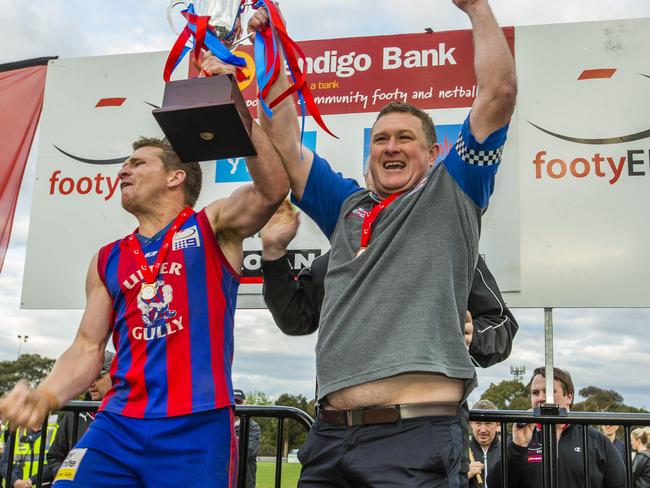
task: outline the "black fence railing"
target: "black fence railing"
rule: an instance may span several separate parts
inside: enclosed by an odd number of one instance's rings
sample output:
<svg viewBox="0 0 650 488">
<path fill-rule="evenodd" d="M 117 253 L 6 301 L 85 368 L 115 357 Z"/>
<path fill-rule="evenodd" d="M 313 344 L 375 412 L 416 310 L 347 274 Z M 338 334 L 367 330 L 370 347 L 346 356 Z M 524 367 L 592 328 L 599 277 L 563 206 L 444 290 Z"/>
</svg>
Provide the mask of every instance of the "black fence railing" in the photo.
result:
<svg viewBox="0 0 650 488">
<path fill-rule="evenodd" d="M 562 488 L 561 481 L 558 476 L 558 465 L 556 424 L 571 424 L 582 425 L 583 461 L 583 474 L 585 482 L 584 488 L 595 488 L 590 486 L 590 472 L 589 439 L 587 427 L 599 425 L 615 425 L 622 426 L 624 430 L 626 488 L 634 488 L 632 473 L 632 451 L 630 441 L 631 426 L 650 426 L 650 414 L 637 413 L 589 412 L 568 412 L 550 407 L 541 407 L 534 411 L 478 410 L 470 410 L 470 420 L 486 422 L 499 422 L 501 426 L 502 437 L 501 448 L 501 488 L 508 488 L 508 475 L 507 428 L 509 423 L 536 423 L 542 425 L 542 480 L 544 488 Z"/>
<path fill-rule="evenodd" d="M 238 483 L 237 487 L 242 488 L 246 486 L 247 476 L 248 446 L 250 418 L 255 417 L 269 417 L 277 419 L 276 453 L 275 480 L 275 486 L 280 488 L 282 477 L 282 447 L 284 440 L 284 424 L 286 420 L 294 420 L 308 431 L 314 420 L 305 412 L 294 407 L 272 406 L 236 406 L 235 413 L 240 419 Z M 60 411 L 78 413 L 74 418 L 72 440 L 77 438 L 79 426 L 79 414 L 89 412 L 96 412 L 101 402 L 85 401 L 72 401 L 60 409 Z M 4 479 L 4 487 L 11 487 L 14 480 L 12 471 L 17 432 L 13 432 L 6 438 L 5 447 L 8 451 L 6 472 L 0 474 Z M 45 460 L 46 442 L 41 442 L 37 459 L 38 467 L 36 488 L 50 484 L 43 484 L 43 461 Z M 42 427 L 41 432 L 47 432 L 47 418 Z"/>
<path fill-rule="evenodd" d="M 623 427 L 624 433 L 626 479 L 626 488 L 633 488 L 630 436 L 631 426 L 650 426 L 650 414 L 618 413 L 565 412 L 547 408 L 534 411 L 478 410 L 470 410 L 469 417 L 471 421 L 496 422 L 500 423 L 503 436 L 501 444 L 501 470 L 502 488 L 508 488 L 508 462 L 507 441 L 508 423 L 541 423 L 543 440 L 542 445 L 542 456 L 543 488 L 561 488 L 558 472 L 556 433 L 555 424 L 575 424 L 584 426 L 582 439 L 583 445 L 583 471 L 585 482 L 585 488 L 591 488 L 588 474 L 590 470 L 589 449 L 589 439 L 586 426 L 605 425 L 618 425 Z M 275 478 L 275 488 L 281 488 L 283 459 L 284 425 L 286 420 L 292 419 L 308 431 L 314 420 L 306 413 L 296 408 L 275 406 L 237 406 L 235 413 L 240 419 L 238 488 L 246 487 L 248 443 L 250 419 L 254 417 L 268 417 L 277 419 Z M 12 467 L 14 459 L 15 439 L 15 431 L 6 440 L 4 450 L 8 450 L 7 469 L 3 474 L 6 486 L 12 486 Z M 60 410 L 78 413 L 95 412 L 99 406 L 99 402 L 72 401 Z M 38 460 L 37 488 L 42 486 L 43 461 L 45 457 L 46 442 L 41 442 Z M 79 415 L 75 415 L 72 438 L 76 438 L 79 426 Z M 47 420 L 43 426 L 42 432 L 47 432 Z"/>
</svg>

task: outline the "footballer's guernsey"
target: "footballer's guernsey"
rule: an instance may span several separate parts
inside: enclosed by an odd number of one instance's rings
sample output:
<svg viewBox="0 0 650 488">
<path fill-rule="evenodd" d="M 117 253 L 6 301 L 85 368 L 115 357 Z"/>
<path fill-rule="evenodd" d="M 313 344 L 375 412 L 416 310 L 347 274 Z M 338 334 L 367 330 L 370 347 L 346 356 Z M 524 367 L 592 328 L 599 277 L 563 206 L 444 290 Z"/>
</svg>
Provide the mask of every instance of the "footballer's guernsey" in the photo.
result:
<svg viewBox="0 0 650 488">
<path fill-rule="evenodd" d="M 135 418 L 158 418 L 185 415 L 234 405 L 231 378 L 231 369 L 234 342 L 233 329 L 239 274 L 230 266 L 219 245 L 204 210 L 197 212 L 189 211 L 175 232 L 170 225 L 148 240 L 133 234 L 101 248 L 98 257 L 98 273 L 113 301 L 112 335 L 116 356 L 111 369 L 112 386 L 99 409 Z M 139 260 L 143 256 L 154 273 L 142 272 Z M 133 238 L 138 240 L 142 255 L 134 252 Z M 154 266 L 159 255 L 163 255 L 158 268 Z M 163 247 L 166 239 L 170 246 Z"/>
</svg>

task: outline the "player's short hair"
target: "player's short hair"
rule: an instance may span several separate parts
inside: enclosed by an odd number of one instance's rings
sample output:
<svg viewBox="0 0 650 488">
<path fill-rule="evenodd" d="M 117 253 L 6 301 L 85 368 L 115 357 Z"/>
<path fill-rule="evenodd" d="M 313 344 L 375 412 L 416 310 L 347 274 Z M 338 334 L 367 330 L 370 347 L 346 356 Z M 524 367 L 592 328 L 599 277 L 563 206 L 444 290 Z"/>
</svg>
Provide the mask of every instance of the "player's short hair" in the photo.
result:
<svg viewBox="0 0 650 488">
<path fill-rule="evenodd" d="M 382 108 L 374 122 L 373 127 L 381 117 L 393 113 L 408 113 L 420 119 L 422 126 L 429 148 L 431 148 L 437 141 L 434 124 L 432 118 L 427 113 L 415 106 L 407 103 L 395 102 L 391 102 Z"/>
</svg>

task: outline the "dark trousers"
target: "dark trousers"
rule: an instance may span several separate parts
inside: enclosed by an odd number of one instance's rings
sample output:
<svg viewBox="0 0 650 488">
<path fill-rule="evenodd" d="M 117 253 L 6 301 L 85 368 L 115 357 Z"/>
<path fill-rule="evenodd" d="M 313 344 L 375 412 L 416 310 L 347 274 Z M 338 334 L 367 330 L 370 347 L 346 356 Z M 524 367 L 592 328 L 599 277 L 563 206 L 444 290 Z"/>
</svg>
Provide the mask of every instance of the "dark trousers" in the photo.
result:
<svg viewBox="0 0 650 488">
<path fill-rule="evenodd" d="M 351 428 L 332 424 L 319 420 L 313 425 L 306 441 L 298 455 L 302 467 L 299 488 L 326 487 L 355 488 L 404 487 L 460 488 L 467 483 L 461 484 L 462 477 L 460 471 L 463 444 L 461 427 L 458 417 L 429 417 L 409 420 L 402 420 L 392 424 L 373 425 Z"/>
</svg>

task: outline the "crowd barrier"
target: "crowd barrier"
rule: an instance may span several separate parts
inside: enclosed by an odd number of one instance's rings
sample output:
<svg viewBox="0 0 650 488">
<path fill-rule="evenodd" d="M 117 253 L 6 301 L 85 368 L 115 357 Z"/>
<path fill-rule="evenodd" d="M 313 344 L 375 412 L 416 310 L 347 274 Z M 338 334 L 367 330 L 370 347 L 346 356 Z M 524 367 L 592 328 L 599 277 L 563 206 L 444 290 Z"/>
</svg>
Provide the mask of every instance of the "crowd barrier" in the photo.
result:
<svg viewBox="0 0 650 488">
<path fill-rule="evenodd" d="M 542 461 L 543 483 L 544 488 L 561 488 L 557 467 L 556 430 L 554 424 L 605 425 L 619 425 L 623 427 L 626 458 L 626 488 L 633 488 L 630 436 L 631 426 L 650 426 L 650 414 L 636 413 L 623 413 L 563 412 L 550 408 L 541 408 L 534 411 L 500 410 L 470 410 L 469 418 L 474 421 L 497 422 L 501 424 L 501 432 L 507 432 L 508 424 L 518 422 L 542 424 L 544 457 Z M 236 415 L 240 417 L 239 460 L 238 488 L 246 487 L 246 473 L 250 419 L 258 417 L 277 418 L 276 456 L 275 461 L 275 488 L 281 488 L 283 459 L 282 450 L 284 439 L 284 422 L 292 418 L 308 431 L 314 420 L 305 412 L 293 407 L 271 406 L 245 406 L 236 406 Z M 83 401 L 72 401 L 60 410 L 79 413 L 86 412 L 95 412 L 99 406 L 99 402 Z M 5 486 L 11 486 L 11 467 L 13 463 L 16 433 L 12 433 L 6 440 L 5 449 L 9 449 L 7 473 L 2 473 L 5 480 Z M 502 488 L 508 488 L 507 472 L 508 468 L 507 443 L 501 442 L 502 465 Z M 37 487 L 42 487 L 42 461 L 45 456 L 45 443 L 42 441 L 39 456 L 39 467 Z M 583 453 L 588 451 L 589 441 L 586 428 L 583 432 Z M 589 471 L 589 456 L 583 456 L 583 471 L 586 475 Z M 73 426 L 74 438 L 78 430 L 79 416 L 77 415 Z M 584 475 L 585 488 L 591 488 L 589 477 Z M 43 427 L 44 432 L 47 427 L 47 419 Z"/>
</svg>

